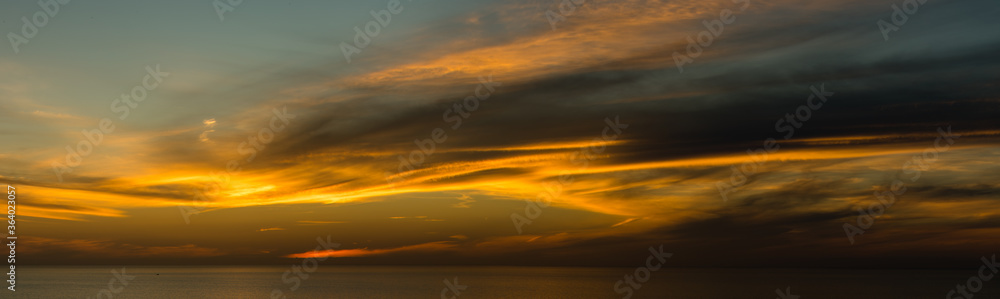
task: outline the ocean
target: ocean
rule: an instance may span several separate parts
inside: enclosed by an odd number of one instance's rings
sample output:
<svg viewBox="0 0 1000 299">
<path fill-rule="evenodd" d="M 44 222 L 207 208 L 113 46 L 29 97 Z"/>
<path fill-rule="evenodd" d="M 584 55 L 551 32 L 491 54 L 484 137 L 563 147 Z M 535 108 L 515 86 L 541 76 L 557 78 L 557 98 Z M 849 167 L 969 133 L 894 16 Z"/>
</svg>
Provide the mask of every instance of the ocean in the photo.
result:
<svg viewBox="0 0 1000 299">
<path fill-rule="evenodd" d="M 295 266 L 302 275 L 291 273 L 283 279 L 283 272 L 293 270 L 292 266 L 125 266 L 124 276 L 120 266 L 54 267 L 46 266 L 18 266 L 16 292 L 3 290 L 2 298 L 273 298 L 318 298 L 624 298 L 631 289 L 632 298 L 764 298 L 768 299 L 863 298 L 942 298 L 959 283 L 965 285 L 967 280 L 976 274 L 976 269 L 954 270 L 858 270 L 824 269 L 707 269 L 666 268 L 639 274 L 646 282 L 632 281 L 637 288 L 623 281 L 625 275 L 634 276 L 635 268 L 510 267 L 336 266 L 320 264 L 310 272 Z M 983 288 L 974 294 L 975 298 L 1000 298 L 1000 279 L 983 282 Z"/>
</svg>

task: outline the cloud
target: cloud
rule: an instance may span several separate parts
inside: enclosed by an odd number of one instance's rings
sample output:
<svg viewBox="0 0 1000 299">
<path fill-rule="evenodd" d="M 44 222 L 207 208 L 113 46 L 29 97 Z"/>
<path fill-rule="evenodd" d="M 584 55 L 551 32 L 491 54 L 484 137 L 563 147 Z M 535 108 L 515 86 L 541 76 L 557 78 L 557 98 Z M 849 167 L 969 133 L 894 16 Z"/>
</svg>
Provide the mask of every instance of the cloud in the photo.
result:
<svg viewBox="0 0 1000 299">
<path fill-rule="evenodd" d="M 76 120 L 80 120 L 83 118 L 63 113 L 55 113 L 38 110 L 35 110 L 31 115 L 43 118 L 58 119 Z"/>
<path fill-rule="evenodd" d="M 336 224 L 347 223 L 349 222 L 343 221 L 325 221 L 305 220 L 300 220 L 296 222 L 306 225 L 330 224 Z"/>
<path fill-rule="evenodd" d="M 615 260 L 616 246 L 670 241 L 704 258 L 732 248 L 739 253 L 836 253 L 846 241 L 838 227 L 872 202 L 872 192 L 887 183 L 906 161 L 933 144 L 937 127 L 950 126 L 962 137 L 879 223 L 879 229 L 903 232 L 899 235 L 869 233 L 906 244 L 934 236 L 959 245 L 962 237 L 981 237 L 996 226 L 995 203 L 999 133 L 996 127 L 1000 38 L 983 30 L 997 27 L 994 18 L 957 17 L 986 12 L 988 1 L 953 1 L 920 10 L 925 23 L 911 21 L 887 43 L 872 24 L 890 11 L 885 5 L 861 1 L 825 2 L 756 1 L 680 74 L 671 53 L 686 51 L 686 38 L 704 29 L 701 21 L 716 18 L 722 9 L 736 9 L 732 1 L 589 1 L 552 30 L 543 12 L 558 8 L 558 2 L 507 2 L 414 26 L 410 35 L 367 50 L 351 67 L 324 74 L 315 67 L 332 65 L 329 56 L 303 59 L 305 67 L 263 64 L 238 70 L 242 73 L 169 95 L 171 105 L 208 98 L 227 98 L 224 109 L 166 110 L 149 119 L 129 118 L 59 184 L 52 173 L 52 162 L 66 163 L 65 146 L 80 142 L 80 126 L 70 120 L 88 119 L 32 97 L 42 87 L 20 81 L 0 86 L 12 109 L 0 109 L 0 136 L 19 136 L 0 155 L 0 176 L 32 197 L 18 212 L 39 221 L 107 222 L 124 220 L 146 223 L 135 214 L 146 209 L 197 206 L 236 220 L 254 207 L 351 206 L 412 199 L 468 214 L 487 210 L 501 202 L 518 204 L 549 191 L 543 183 L 573 176 L 543 212 L 535 235 L 516 236 L 506 206 L 482 217 L 484 222 L 502 219 L 505 229 L 483 229 L 462 217 L 415 212 L 386 208 L 366 219 L 306 213 L 285 223 L 241 227 L 247 234 L 275 230 L 293 236 L 329 224 L 348 227 L 377 223 L 354 241 L 374 240 L 379 247 L 290 254 L 286 257 L 389 257 L 404 254 L 481 254 L 500 261 L 593 257 L 595 264 Z M 723 204 L 714 183 L 730 179 L 731 167 L 749 160 L 746 149 L 759 147 L 766 138 L 777 138 L 780 149 Z M 805 103 L 811 87 L 821 85 L 836 94 L 785 140 L 775 126 Z M 491 76 L 502 85 L 457 127 L 442 114 L 463 106 L 482 76 Z M 219 249 L 151 244 L 131 246 L 154 257 L 189 251 L 197 256 L 232 255 L 231 247 Z M 297 116 L 269 142 L 250 144 L 269 123 L 276 108 L 286 109 Z M 89 252 L 135 242 L 61 241 L 66 247 Z M 597 143 L 609 119 L 630 125 L 617 140 Z M 424 155 L 418 144 L 439 127 L 448 137 Z M 377 229 L 401 223 L 414 231 L 378 233 Z M 603 148 L 584 163 L 578 159 L 581 149 Z M 865 250 L 891 252 L 893 245 L 876 244 Z M 421 162 L 402 165 L 416 151 L 422 155 Z M 384 49 L 397 49 L 408 55 L 378 54 Z M 448 194 L 442 199 L 420 197 L 427 194 Z M 213 233 L 223 222 L 206 224 Z M 981 240 L 982 249 L 997 245 Z"/>
<path fill-rule="evenodd" d="M 463 194 L 457 199 L 461 201 L 460 202 L 453 205 L 453 207 L 460 208 L 468 208 L 471 206 L 468 204 L 475 202 L 472 198 L 466 194 Z"/>
<path fill-rule="evenodd" d="M 366 248 L 360 249 L 335 249 L 316 251 L 311 251 L 300 253 L 287 255 L 286 258 L 321 258 L 332 257 L 336 258 L 349 257 L 358 257 L 390 254 L 412 252 L 439 251 L 452 249 L 455 245 L 445 241 L 433 242 L 386 249 L 377 249 L 371 250 Z"/>
<path fill-rule="evenodd" d="M 210 129 L 215 127 L 216 121 L 213 117 L 212 119 L 209 119 L 203 120 L 204 130 L 199 136 L 199 140 L 202 142 L 211 142 L 211 141 L 208 136 L 209 133 L 215 132 L 215 130 Z"/>
</svg>

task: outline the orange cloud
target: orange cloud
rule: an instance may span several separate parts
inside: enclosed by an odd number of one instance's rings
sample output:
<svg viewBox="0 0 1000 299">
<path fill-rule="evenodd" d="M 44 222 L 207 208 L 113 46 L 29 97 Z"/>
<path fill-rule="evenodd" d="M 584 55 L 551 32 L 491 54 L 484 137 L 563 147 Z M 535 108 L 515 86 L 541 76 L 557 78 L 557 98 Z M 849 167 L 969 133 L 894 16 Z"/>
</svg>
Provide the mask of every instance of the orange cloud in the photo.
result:
<svg viewBox="0 0 1000 299">
<path fill-rule="evenodd" d="M 287 255 L 284 257 L 293 258 L 311 258 L 334 257 L 357 257 L 379 255 L 390 254 L 404 252 L 421 252 L 451 250 L 457 246 L 447 241 L 434 242 L 419 244 L 387 249 L 377 249 L 371 250 L 366 248 L 362 249 L 345 249 L 341 250 L 335 249 L 316 251 L 312 251 Z"/>
</svg>

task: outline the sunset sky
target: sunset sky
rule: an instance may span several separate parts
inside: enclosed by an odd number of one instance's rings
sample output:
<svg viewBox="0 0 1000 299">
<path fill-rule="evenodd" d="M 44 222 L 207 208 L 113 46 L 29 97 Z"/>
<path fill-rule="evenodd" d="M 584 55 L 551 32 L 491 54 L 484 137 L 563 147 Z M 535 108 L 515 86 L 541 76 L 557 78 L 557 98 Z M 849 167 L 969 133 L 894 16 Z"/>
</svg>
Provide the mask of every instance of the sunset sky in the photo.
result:
<svg viewBox="0 0 1000 299">
<path fill-rule="evenodd" d="M 0 47 L 0 181 L 18 189 L 19 264 L 283 264 L 300 257 L 333 255 L 328 264 L 548 265 L 627 266 L 641 263 L 651 245 L 673 253 L 669 266 L 951 267 L 968 265 L 1000 248 L 1000 91 L 1000 2 L 984 0 L 929 0 L 886 36 L 877 22 L 892 22 L 894 1 L 794 1 L 772 0 L 587 1 L 552 24 L 562 1 L 407 0 L 367 46 L 345 58 L 342 44 L 355 46 L 356 34 L 392 1 L 244 1 L 220 17 L 210 1 L 115 1 L 69 1 L 16 52 L 7 38 Z M 844 230 L 898 178 L 905 182 L 906 191 L 852 244 Z M 732 174 L 772 137 L 778 147 L 743 184 L 721 197 L 718 182 L 733 183 Z M 676 59 L 724 10 L 735 19 L 680 70 Z M 22 18 L 43 10 L 32 1 L 16 1 L 0 9 L 0 30 L 22 34 Z M 73 168 L 66 155 L 101 127 L 104 118 L 114 126 Z M 925 154 L 950 127 L 952 142 L 914 176 L 912 160 Z M 826 91 L 826 101 L 790 132 L 788 117 L 816 102 L 814 89 Z M 529 223 L 515 224 L 539 193 L 557 192 Z M 434 139 L 434 151 L 408 167 L 399 164 Z M 341 247 L 328 252 L 310 252 L 326 235 Z M 147 94 L 145 100 L 127 105 L 119 97 L 137 91 Z"/>
</svg>

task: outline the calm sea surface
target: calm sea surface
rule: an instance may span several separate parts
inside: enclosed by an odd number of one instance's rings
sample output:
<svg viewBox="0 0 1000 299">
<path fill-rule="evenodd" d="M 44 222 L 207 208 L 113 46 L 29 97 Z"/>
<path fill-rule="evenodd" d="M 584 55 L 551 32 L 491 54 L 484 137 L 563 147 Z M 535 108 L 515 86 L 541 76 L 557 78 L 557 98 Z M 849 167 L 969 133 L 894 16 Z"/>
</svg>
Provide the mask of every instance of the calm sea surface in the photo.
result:
<svg viewBox="0 0 1000 299">
<path fill-rule="evenodd" d="M 126 275 L 134 276 L 125 287 L 116 281 L 109 290 L 108 282 L 116 277 L 111 271 L 122 267 L 63 267 L 19 266 L 17 292 L 3 291 L 1 298 L 110 298 L 167 298 L 269 298 L 276 288 L 289 298 L 442 298 L 442 290 L 446 298 L 620 298 L 625 295 L 614 292 L 615 283 L 627 274 L 631 275 L 636 268 L 547 268 L 525 267 L 415 267 L 335 266 L 320 264 L 317 270 L 299 282 L 300 286 L 293 292 L 294 280 L 283 281 L 282 273 L 292 267 L 152 267 L 126 266 Z M 975 274 L 975 270 L 871 270 L 787 269 L 662 269 L 652 273 L 650 278 L 635 291 L 633 298 L 776 298 L 775 289 L 791 287 L 791 293 L 802 299 L 825 298 L 944 298 L 946 293 Z M 974 298 L 1000 298 L 1000 277 L 986 282 Z M 443 280 L 454 281 L 457 276 L 458 285 L 466 286 L 456 297 Z"/>
</svg>

